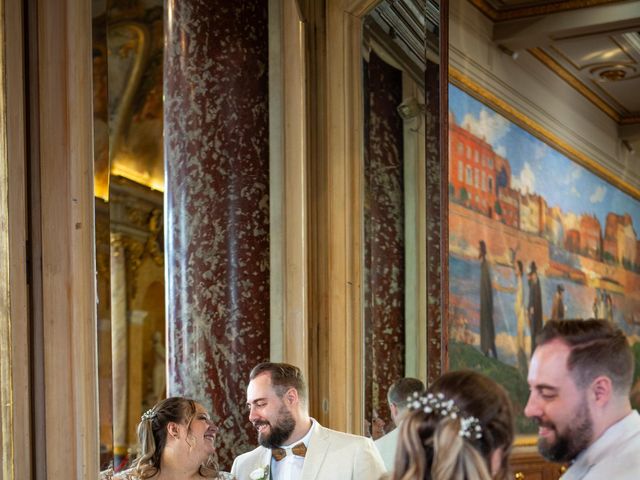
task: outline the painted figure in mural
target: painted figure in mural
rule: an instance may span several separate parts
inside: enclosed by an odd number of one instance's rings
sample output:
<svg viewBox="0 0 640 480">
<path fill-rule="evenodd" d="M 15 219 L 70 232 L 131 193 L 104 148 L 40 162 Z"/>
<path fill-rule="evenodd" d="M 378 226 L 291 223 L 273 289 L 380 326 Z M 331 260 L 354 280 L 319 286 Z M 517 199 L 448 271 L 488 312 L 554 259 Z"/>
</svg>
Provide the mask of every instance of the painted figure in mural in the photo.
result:
<svg viewBox="0 0 640 480">
<path fill-rule="evenodd" d="M 556 289 L 556 293 L 554 295 L 552 304 L 551 319 L 564 319 L 565 310 L 563 300 L 563 296 L 564 288 L 562 284 L 559 284 Z"/>
<path fill-rule="evenodd" d="M 613 303 L 611 295 L 607 292 L 603 292 L 604 302 L 604 318 L 608 321 L 613 322 Z"/>
<path fill-rule="evenodd" d="M 418 379 L 409 377 L 405 377 L 394 382 L 390 387 L 387 393 L 387 398 L 391 415 L 395 428 L 374 442 L 379 451 L 388 471 L 393 470 L 395 455 L 401 423 L 409 411 L 409 399 L 415 392 L 420 393 L 424 392 L 425 387 L 422 381 Z"/>
<path fill-rule="evenodd" d="M 538 449 L 544 457 L 555 462 L 572 463 L 563 476 L 563 480 L 597 480 L 608 478 L 619 480 L 637 479 L 640 471 L 640 415 L 631 406 L 629 398 L 634 372 L 634 357 L 624 332 L 607 320 L 551 320 L 545 325 L 541 333 L 538 346 L 532 356 L 528 379 L 530 394 L 524 413 L 539 424 Z"/>
<path fill-rule="evenodd" d="M 601 319 L 602 317 L 602 311 L 600 303 L 600 296 L 599 289 L 596 289 L 596 291 L 594 299 L 592 308 L 593 314 L 595 319 Z"/>
<path fill-rule="evenodd" d="M 233 480 L 229 473 L 219 472 L 215 456 L 215 438 L 218 429 L 211 420 L 208 412 L 203 406 L 193 400 L 182 397 L 171 397 L 161 401 L 142 415 L 138 430 L 140 454 L 133 468 L 120 473 L 104 472 L 99 476 L 101 480 L 111 479 L 116 480 L 134 480 L 168 478 L 206 478 L 222 480 Z"/>
<path fill-rule="evenodd" d="M 531 352 L 535 351 L 536 343 L 536 337 L 541 330 L 543 325 L 542 300 L 540 281 L 537 272 L 537 267 L 535 261 L 531 261 L 528 274 L 529 294 L 528 310 L 531 338 Z"/>
<path fill-rule="evenodd" d="M 520 371 L 526 377 L 528 365 L 528 356 L 525 342 L 526 330 L 528 333 L 527 319 L 527 311 L 524 304 L 524 286 L 523 279 L 524 269 L 522 261 L 517 260 L 515 273 L 516 279 L 516 295 L 514 309 L 516 317 L 517 327 L 517 357 L 518 367 Z"/>
<path fill-rule="evenodd" d="M 308 397 L 306 383 L 299 368 L 289 364 L 265 362 L 254 367 L 249 376 L 249 384 L 247 390 L 247 403 L 249 410 L 249 420 L 257 430 L 259 447 L 236 458 L 233 463 L 232 472 L 238 480 L 261 479 L 281 480 L 285 479 L 320 480 L 379 479 L 386 470 L 372 439 L 335 431 L 322 426 L 308 414 Z"/>
<path fill-rule="evenodd" d="M 410 411 L 400 427 L 399 439 L 392 480 L 448 480 L 453 479 L 476 480 L 506 480 L 510 478 L 508 461 L 514 438 L 514 415 L 506 390 L 489 378 L 474 371 L 455 371 L 444 374 L 423 394 L 416 397 L 410 404 Z"/>
<path fill-rule="evenodd" d="M 495 327 L 493 317 L 493 292 L 491 280 L 491 276 L 488 262 L 486 258 L 487 250 L 485 242 L 480 239 L 479 246 L 479 257 L 481 261 L 480 267 L 481 271 L 480 280 L 480 335 L 481 351 L 487 356 L 493 355 L 497 360 L 497 352 L 495 342 Z"/>
</svg>

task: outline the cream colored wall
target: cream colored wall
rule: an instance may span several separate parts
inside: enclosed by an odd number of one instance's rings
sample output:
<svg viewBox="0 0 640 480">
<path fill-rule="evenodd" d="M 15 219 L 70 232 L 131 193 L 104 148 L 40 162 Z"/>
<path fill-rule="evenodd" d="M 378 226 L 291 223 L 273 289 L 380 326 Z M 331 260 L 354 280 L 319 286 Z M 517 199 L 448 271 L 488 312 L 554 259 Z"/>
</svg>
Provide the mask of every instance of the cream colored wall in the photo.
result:
<svg viewBox="0 0 640 480">
<path fill-rule="evenodd" d="M 502 52 L 491 42 L 492 28 L 491 21 L 481 13 L 466 0 L 453 0 L 450 5 L 450 68 L 461 73 L 520 112 L 528 119 L 560 138 L 564 142 L 594 162 L 605 167 L 613 176 L 624 178 L 634 188 L 640 188 L 640 167 L 634 164 L 628 151 L 622 146 L 618 136 L 618 126 L 614 121 L 527 52 L 520 52 L 516 59 Z"/>
</svg>

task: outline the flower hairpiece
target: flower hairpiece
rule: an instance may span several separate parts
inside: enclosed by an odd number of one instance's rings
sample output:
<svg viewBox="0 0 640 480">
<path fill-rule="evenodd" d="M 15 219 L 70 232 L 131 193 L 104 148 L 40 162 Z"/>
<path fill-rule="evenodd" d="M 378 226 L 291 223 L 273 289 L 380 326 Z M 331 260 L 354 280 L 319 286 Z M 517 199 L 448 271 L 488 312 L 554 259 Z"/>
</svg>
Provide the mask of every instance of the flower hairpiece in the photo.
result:
<svg viewBox="0 0 640 480">
<path fill-rule="evenodd" d="M 148 420 L 152 420 L 156 418 L 157 414 L 153 409 L 149 409 L 141 416 L 141 420 L 143 421 Z"/>
<path fill-rule="evenodd" d="M 413 395 L 408 397 L 407 401 L 411 410 L 421 410 L 427 414 L 433 414 L 442 418 L 448 417 L 455 420 L 460 416 L 460 425 L 459 436 L 471 439 L 478 439 L 482 438 L 482 428 L 478 419 L 473 416 L 462 416 L 460 410 L 451 399 L 447 399 L 442 393 L 435 394 L 431 393 L 421 396 L 418 392 L 414 392 Z"/>
</svg>

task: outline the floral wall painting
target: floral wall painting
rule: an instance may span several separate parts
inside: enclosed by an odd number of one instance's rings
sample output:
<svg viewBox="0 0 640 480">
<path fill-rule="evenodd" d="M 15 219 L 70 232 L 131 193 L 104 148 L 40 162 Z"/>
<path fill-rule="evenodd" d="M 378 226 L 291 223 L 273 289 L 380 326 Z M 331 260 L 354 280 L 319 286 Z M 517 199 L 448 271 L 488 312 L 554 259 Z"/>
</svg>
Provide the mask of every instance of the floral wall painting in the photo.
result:
<svg viewBox="0 0 640 480">
<path fill-rule="evenodd" d="M 627 334 L 636 358 L 636 365 L 640 364 L 640 206 L 638 198 L 602 178 L 576 160 L 566 156 L 550 143 L 535 136 L 502 114 L 455 85 L 450 85 L 449 112 L 449 297 L 448 328 L 450 369 L 470 368 L 484 372 L 507 388 L 517 409 L 518 433 L 534 433 L 536 428 L 521 415 L 528 396 L 526 376 L 535 333 L 551 318 L 583 319 L 600 318 L 616 323 Z M 640 383 L 637 372 L 632 401 L 640 405 Z"/>
</svg>

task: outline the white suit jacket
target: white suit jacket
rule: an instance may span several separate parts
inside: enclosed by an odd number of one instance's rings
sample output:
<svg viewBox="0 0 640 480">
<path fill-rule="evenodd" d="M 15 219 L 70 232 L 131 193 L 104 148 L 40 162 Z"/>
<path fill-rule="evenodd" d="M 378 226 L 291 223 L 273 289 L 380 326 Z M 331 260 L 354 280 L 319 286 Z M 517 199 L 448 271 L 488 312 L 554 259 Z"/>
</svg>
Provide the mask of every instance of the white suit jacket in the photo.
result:
<svg viewBox="0 0 640 480">
<path fill-rule="evenodd" d="M 331 430 L 317 424 L 315 430 L 310 439 L 303 466 L 301 480 L 378 480 L 385 472 L 385 468 L 381 458 L 371 439 L 365 437 L 348 434 Z M 249 480 L 251 473 L 257 469 L 262 469 L 271 464 L 271 450 L 261 446 L 237 457 L 234 461 L 231 472 L 239 480 Z"/>
<path fill-rule="evenodd" d="M 577 457 L 575 461 L 560 479 L 562 480 L 601 480 L 605 479 L 618 480 L 636 480 L 640 478 L 640 415 L 634 410 L 620 421 L 610 427 L 590 446 Z"/>
</svg>

